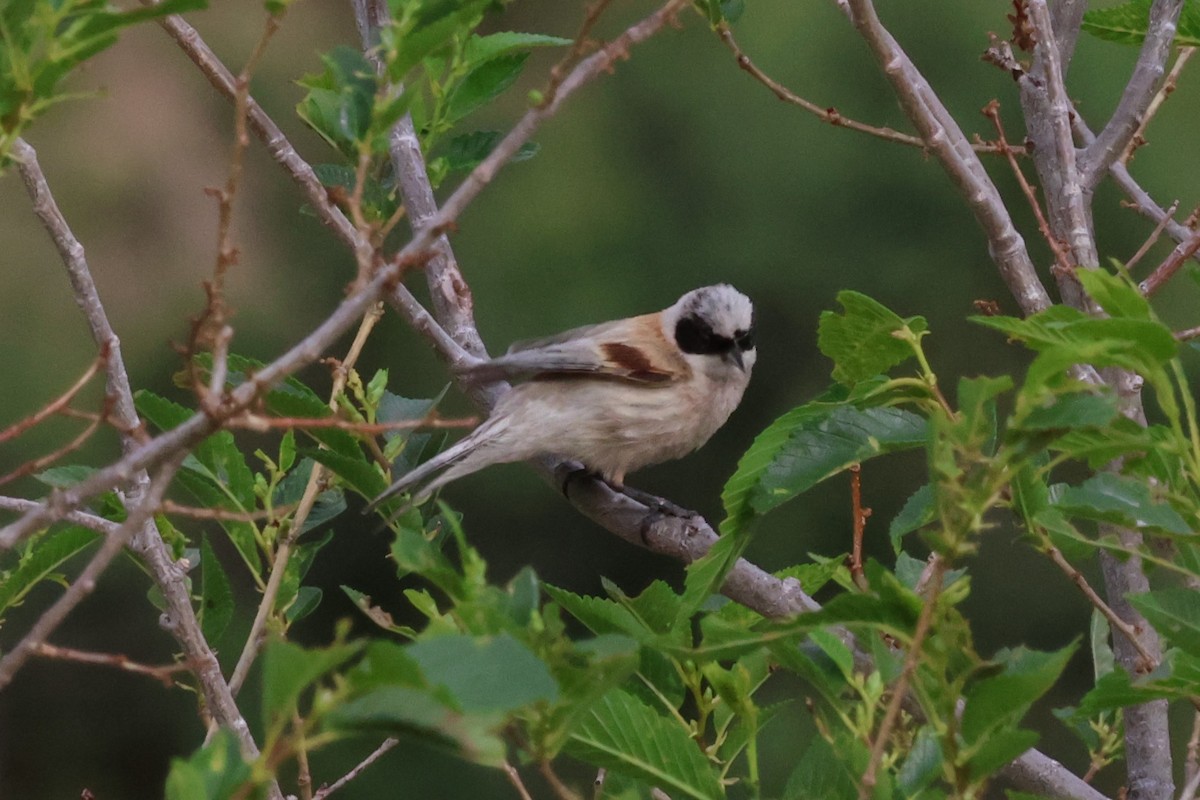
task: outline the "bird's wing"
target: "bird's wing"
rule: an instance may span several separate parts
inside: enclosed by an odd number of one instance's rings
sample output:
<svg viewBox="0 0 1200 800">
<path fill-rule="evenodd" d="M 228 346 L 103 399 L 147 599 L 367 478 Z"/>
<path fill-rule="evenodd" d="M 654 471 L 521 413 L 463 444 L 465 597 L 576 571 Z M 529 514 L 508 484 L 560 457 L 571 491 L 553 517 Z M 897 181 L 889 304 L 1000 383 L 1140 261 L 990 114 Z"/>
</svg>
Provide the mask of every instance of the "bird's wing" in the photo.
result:
<svg viewBox="0 0 1200 800">
<path fill-rule="evenodd" d="M 658 313 L 629 319 L 578 328 L 551 337 L 514 344 L 505 355 L 465 369 L 466 376 L 484 381 L 503 379 L 510 380 L 524 378 L 546 379 L 561 375 L 596 376 L 649 384 L 674 382 L 689 375 L 689 367 L 676 348 L 663 337 Z"/>
</svg>

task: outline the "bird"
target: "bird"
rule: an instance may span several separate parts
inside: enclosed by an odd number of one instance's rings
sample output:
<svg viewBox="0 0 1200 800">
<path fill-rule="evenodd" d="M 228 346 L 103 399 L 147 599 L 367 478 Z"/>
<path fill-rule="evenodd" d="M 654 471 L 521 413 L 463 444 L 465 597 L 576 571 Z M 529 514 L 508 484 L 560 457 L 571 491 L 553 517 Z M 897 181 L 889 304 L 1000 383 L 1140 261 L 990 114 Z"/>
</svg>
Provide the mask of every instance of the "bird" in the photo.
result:
<svg viewBox="0 0 1200 800">
<path fill-rule="evenodd" d="M 662 311 L 572 329 L 552 337 L 515 343 L 504 355 L 460 369 L 463 379 L 477 383 L 523 380 L 499 399 L 488 418 L 461 440 L 396 480 L 364 508 L 366 514 L 400 493 L 410 492 L 409 502 L 391 515 L 393 519 L 448 483 L 491 465 L 550 456 L 576 461 L 618 491 L 625 491 L 625 477 L 639 468 L 684 456 L 704 445 L 739 405 L 756 361 L 754 306 L 748 297 L 726 283 L 694 289 Z"/>
</svg>

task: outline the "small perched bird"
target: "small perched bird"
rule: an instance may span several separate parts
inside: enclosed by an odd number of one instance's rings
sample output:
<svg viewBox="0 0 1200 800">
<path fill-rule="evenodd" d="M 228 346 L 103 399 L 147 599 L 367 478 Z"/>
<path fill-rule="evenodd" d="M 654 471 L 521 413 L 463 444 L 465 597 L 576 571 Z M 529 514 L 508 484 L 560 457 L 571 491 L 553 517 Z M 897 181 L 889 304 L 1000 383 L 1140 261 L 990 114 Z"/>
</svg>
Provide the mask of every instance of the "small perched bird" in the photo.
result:
<svg viewBox="0 0 1200 800">
<path fill-rule="evenodd" d="M 527 379 L 501 398 L 488 418 L 463 439 L 400 478 L 368 505 L 367 512 L 398 493 L 412 491 L 412 503 L 419 503 L 444 484 L 496 463 L 513 462 L 551 455 L 578 461 L 620 490 L 627 474 L 644 466 L 684 456 L 703 445 L 739 405 L 756 359 L 753 305 L 747 297 L 729 285 L 719 284 L 690 291 L 664 311 L 574 329 L 553 337 L 516 344 L 505 355 L 464 369 L 465 378 L 475 381 Z"/>
</svg>

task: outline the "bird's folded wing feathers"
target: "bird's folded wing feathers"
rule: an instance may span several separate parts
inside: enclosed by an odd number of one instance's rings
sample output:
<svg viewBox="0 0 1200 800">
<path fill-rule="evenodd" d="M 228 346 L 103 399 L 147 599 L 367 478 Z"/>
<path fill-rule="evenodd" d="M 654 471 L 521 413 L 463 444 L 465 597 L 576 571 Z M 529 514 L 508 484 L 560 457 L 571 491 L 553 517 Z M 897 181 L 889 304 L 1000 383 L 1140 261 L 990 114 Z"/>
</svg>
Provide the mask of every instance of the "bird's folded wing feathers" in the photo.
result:
<svg viewBox="0 0 1200 800">
<path fill-rule="evenodd" d="M 592 375 L 649 384 L 673 382 L 687 375 L 687 364 L 666 342 L 658 325 L 658 314 L 579 328 L 552 337 L 515 343 L 504 356 L 469 367 L 463 371 L 467 376 L 480 380 L 514 379 L 563 375 Z"/>
</svg>

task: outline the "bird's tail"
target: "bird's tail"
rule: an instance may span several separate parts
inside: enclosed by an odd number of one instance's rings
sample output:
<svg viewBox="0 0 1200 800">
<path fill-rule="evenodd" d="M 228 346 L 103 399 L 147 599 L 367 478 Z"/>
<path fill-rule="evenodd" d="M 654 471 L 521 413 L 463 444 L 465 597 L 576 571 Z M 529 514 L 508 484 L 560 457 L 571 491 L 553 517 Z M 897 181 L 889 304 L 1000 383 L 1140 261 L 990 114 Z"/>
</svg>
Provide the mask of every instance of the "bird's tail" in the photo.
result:
<svg viewBox="0 0 1200 800">
<path fill-rule="evenodd" d="M 411 492 L 410 502 L 392 514 L 392 518 L 407 511 L 410 507 L 424 501 L 437 489 L 449 482 L 473 472 L 491 463 L 489 459 L 470 459 L 488 439 L 491 425 L 488 421 L 474 430 L 471 434 L 396 480 L 382 493 L 367 504 L 362 513 L 370 513 L 387 500 L 403 492 Z M 446 470 L 433 480 L 422 486 L 426 480 L 442 470 Z"/>
</svg>

